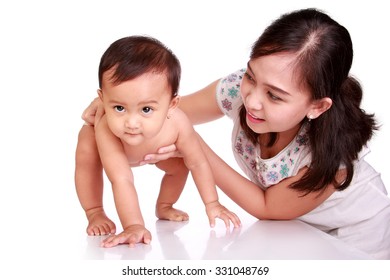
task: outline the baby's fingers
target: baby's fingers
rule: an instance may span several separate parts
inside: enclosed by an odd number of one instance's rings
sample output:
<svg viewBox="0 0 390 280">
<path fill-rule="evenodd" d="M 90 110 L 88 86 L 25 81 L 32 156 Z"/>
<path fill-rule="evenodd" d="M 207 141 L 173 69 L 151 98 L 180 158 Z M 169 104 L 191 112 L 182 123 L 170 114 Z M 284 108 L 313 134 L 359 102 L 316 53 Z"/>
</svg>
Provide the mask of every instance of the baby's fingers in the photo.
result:
<svg viewBox="0 0 390 280">
<path fill-rule="evenodd" d="M 219 218 L 223 220 L 225 224 L 225 225 L 228 229 L 230 226 L 230 222 L 232 223 L 235 228 L 236 226 L 236 228 L 241 226 L 241 222 L 237 215 L 234 213 L 229 211 L 225 211 L 219 215 Z"/>
<path fill-rule="evenodd" d="M 145 244 L 150 244 L 151 240 L 151 234 L 150 232 L 146 230 L 143 234 L 144 235 L 132 234 L 128 239 L 129 247 L 133 247 L 138 243 L 142 242 Z"/>
<path fill-rule="evenodd" d="M 101 246 L 107 248 L 109 248 L 115 246 L 119 244 L 120 238 L 118 235 L 114 235 L 110 236 L 102 241 Z"/>
<path fill-rule="evenodd" d="M 215 226 L 215 217 L 213 216 L 209 216 L 209 223 L 211 228 L 214 228 Z"/>
<path fill-rule="evenodd" d="M 239 218 L 235 213 L 231 212 L 230 213 L 230 219 L 232 222 L 234 226 L 235 228 L 236 226 L 236 228 L 241 226 L 241 222 Z"/>
<path fill-rule="evenodd" d="M 129 247 L 133 248 L 138 242 L 138 237 L 134 234 L 132 235 L 128 238 L 128 241 Z"/>
<path fill-rule="evenodd" d="M 148 244 L 150 244 L 152 237 L 150 232 L 148 231 L 147 230 L 144 234 L 143 241 L 143 243 Z"/>
<path fill-rule="evenodd" d="M 127 235 L 123 234 L 109 236 L 109 237 L 102 241 L 102 247 L 108 248 L 113 247 L 119 244 L 128 243 L 132 248 L 137 242 L 137 237 L 135 234 Z"/>
</svg>

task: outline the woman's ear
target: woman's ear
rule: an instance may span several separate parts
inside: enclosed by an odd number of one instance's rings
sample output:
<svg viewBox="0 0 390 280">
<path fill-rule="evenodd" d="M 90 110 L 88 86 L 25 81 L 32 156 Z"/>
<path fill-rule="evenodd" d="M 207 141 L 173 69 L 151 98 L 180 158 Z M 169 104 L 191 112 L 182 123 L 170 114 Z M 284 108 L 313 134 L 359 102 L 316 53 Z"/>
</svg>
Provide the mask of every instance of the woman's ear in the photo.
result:
<svg viewBox="0 0 390 280">
<path fill-rule="evenodd" d="M 331 101 L 333 100 L 328 97 L 324 97 L 326 98 L 321 98 L 323 99 L 313 101 L 312 106 L 307 115 L 307 118 L 312 119 L 318 118 L 319 116 L 325 112 L 331 107 L 333 102 Z"/>
</svg>

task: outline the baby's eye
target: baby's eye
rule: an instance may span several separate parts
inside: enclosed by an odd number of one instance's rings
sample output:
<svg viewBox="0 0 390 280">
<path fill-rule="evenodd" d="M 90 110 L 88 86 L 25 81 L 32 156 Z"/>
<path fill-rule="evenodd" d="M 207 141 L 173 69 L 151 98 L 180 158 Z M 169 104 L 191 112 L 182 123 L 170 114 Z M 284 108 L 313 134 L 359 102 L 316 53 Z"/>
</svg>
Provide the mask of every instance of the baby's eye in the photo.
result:
<svg viewBox="0 0 390 280">
<path fill-rule="evenodd" d="M 149 114 L 154 110 L 152 108 L 148 107 L 144 107 L 143 109 L 142 107 L 142 112 L 145 114 Z"/>
<path fill-rule="evenodd" d="M 118 106 L 114 106 L 114 110 L 118 112 L 123 112 L 125 110 L 123 106 L 117 105 Z"/>
</svg>

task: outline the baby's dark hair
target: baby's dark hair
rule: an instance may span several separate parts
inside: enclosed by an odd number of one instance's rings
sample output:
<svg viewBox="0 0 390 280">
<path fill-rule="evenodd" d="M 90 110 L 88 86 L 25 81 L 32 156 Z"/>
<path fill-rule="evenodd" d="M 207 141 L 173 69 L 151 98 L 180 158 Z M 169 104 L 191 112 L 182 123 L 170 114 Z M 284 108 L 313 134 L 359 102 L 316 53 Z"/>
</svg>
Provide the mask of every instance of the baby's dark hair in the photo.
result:
<svg viewBox="0 0 390 280">
<path fill-rule="evenodd" d="M 332 98 L 332 105 L 329 110 L 310 122 L 308 133 L 312 159 L 309 169 L 302 179 L 290 186 L 305 193 L 323 190 L 332 182 L 338 190 L 344 190 L 352 181 L 354 170 L 353 161 L 358 160 L 358 154 L 371 138 L 374 130 L 378 128 L 373 114 L 366 114 L 360 107 L 363 93 L 360 83 L 349 74 L 353 58 L 353 51 L 352 42 L 348 30 L 324 13 L 316 9 L 304 9 L 283 15 L 271 24 L 253 45 L 250 59 L 254 59 L 264 56 L 279 53 L 290 53 L 296 55 L 294 70 L 302 86 L 308 88 L 314 100 L 318 100 L 326 97 Z M 245 107 L 241 107 L 240 120 L 246 134 L 253 143 L 257 141 L 258 135 L 247 126 L 245 119 Z M 346 177 L 344 181 L 338 184 L 335 180 L 336 174 L 341 165 L 346 167 Z M 269 146 L 273 145 L 277 139 L 277 133 L 273 133 Z M 308 121 L 305 118 L 302 122 Z"/>
<path fill-rule="evenodd" d="M 160 73 L 164 73 L 167 77 L 168 84 L 171 88 L 173 97 L 178 94 L 181 72 L 181 67 L 179 61 L 172 51 L 155 38 L 144 36 L 128 36 L 120 39 L 111 44 L 101 58 L 98 72 L 99 86 L 102 89 L 102 78 L 104 73 L 109 70 L 114 69 L 111 79 L 114 85 L 136 78 L 141 75 L 149 72 Z"/>
</svg>

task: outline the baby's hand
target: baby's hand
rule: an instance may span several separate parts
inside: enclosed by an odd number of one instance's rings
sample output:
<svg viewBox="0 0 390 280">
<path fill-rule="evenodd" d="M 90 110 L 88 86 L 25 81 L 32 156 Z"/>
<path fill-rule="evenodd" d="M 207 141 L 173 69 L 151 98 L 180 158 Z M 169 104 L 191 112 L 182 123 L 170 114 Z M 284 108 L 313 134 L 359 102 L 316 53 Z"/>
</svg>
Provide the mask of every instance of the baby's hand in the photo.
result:
<svg viewBox="0 0 390 280">
<path fill-rule="evenodd" d="M 230 222 L 232 222 L 234 226 L 235 227 L 239 227 L 241 226 L 241 222 L 237 215 L 229 210 L 219 203 L 219 201 L 213 201 L 215 202 L 207 203 L 206 206 L 206 212 L 208 216 L 211 228 L 215 226 L 215 218 L 219 218 L 219 219 L 223 220 L 227 228 L 231 227 L 230 226 Z"/>
<path fill-rule="evenodd" d="M 136 243 L 139 243 L 150 244 L 151 240 L 151 233 L 142 225 L 135 224 L 128 227 L 121 233 L 120 234 L 111 236 L 102 241 L 102 242 L 101 246 L 107 248 L 115 246 L 119 244 L 124 244 L 128 243 L 130 247 L 134 247 Z"/>
</svg>

